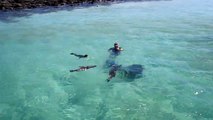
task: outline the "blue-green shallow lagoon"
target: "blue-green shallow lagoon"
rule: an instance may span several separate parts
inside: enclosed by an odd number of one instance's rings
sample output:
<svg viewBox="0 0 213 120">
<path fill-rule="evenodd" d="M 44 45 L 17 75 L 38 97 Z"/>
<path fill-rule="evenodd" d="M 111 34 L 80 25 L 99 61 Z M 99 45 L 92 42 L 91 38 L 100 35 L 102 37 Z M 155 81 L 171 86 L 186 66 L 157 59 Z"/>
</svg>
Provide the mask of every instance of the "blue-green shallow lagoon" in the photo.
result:
<svg viewBox="0 0 213 120">
<path fill-rule="evenodd" d="M 79 8 L 71 10 L 63 10 L 41 14 L 37 13 L 29 16 L 12 18 L 14 22 L 10 22 L 0 21 L 0 120 L 213 120 L 213 33 L 213 1 L 209 0 L 173 0 L 175 1 L 147 2 L 131 2 L 109 5 L 111 6 L 96 6 L 85 8 Z M 107 70 L 102 67 L 109 54 L 106 50 L 112 46 L 115 41 L 119 42 L 124 49 L 121 55 L 117 57 L 117 61 L 121 64 L 125 66 L 133 64 L 142 64 L 145 69 L 143 73 L 143 77 L 130 82 L 124 78 L 116 77 L 109 84 L 105 81 L 108 76 Z M 69 70 L 77 68 L 83 65 L 97 65 L 97 67 L 83 72 L 70 73 Z M 89 59 L 79 59 L 70 55 L 70 52 L 89 55 Z"/>
</svg>

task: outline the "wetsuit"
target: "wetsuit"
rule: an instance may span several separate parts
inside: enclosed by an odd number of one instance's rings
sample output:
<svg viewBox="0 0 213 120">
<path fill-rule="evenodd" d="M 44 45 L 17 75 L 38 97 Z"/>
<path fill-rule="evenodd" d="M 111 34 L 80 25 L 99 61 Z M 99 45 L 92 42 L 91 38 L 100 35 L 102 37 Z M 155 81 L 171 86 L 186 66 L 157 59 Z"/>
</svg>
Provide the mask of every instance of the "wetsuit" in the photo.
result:
<svg viewBox="0 0 213 120">
<path fill-rule="evenodd" d="M 121 51 L 119 47 L 119 49 L 117 49 L 113 47 L 114 48 L 111 48 L 107 51 L 111 51 L 111 55 L 116 56 L 118 56 L 119 55 Z"/>
</svg>

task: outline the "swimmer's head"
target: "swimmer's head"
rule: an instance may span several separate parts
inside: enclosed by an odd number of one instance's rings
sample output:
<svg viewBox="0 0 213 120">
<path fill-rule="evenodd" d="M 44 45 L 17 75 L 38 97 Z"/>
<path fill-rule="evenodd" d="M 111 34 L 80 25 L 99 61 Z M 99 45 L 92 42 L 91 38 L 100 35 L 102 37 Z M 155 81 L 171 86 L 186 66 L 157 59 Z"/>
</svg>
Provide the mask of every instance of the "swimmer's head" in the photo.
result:
<svg viewBox="0 0 213 120">
<path fill-rule="evenodd" d="M 119 47 L 119 45 L 116 41 L 114 44 L 114 47 Z"/>
</svg>

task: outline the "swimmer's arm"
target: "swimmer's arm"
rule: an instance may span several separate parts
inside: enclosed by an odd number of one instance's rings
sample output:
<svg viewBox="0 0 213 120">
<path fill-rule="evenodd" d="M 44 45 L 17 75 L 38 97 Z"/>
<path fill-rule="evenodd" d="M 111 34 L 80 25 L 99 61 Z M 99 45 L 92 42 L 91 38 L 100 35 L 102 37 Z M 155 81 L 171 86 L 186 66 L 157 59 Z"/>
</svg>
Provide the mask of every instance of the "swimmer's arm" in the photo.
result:
<svg viewBox="0 0 213 120">
<path fill-rule="evenodd" d="M 121 47 L 118 48 L 120 49 L 118 50 L 123 51 L 123 48 Z"/>
<path fill-rule="evenodd" d="M 114 48 L 109 48 L 108 51 L 110 51 Z"/>
</svg>

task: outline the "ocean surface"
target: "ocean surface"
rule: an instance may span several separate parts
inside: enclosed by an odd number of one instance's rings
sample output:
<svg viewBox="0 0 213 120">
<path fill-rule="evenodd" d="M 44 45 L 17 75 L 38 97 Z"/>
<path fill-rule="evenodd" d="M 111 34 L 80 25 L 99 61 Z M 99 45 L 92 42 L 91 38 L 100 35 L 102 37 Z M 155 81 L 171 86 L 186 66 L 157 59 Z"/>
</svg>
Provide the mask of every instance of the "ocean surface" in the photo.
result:
<svg viewBox="0 0 213 120">
<path fill-rule="evenodd" d="M 213 120 L 213 0 L 174 0 L 173 1 L 129 2 L 101 6 L 79 7 L 72 9 L 66 7 L 62 9 L 56 8 L 37 9 L 14 12 L 1 13 L 0 22 L 0 120 Z M 144 66 L 143 75 L 141 78 L 129 80 L 119 74 L 109 82 L 105 82 L 108 77 L 108 69 L 103 67 L 109 56 L 108 48 L 113 47 L 114 42 L 118 42 L 124 50 L 115 60 L 123 66 L 135 64 L 140 64 Z M 97 67 L 86 71 L 69 73 L 69 70 L 88 65 L 97 65 Z M 70 55 L 71 52 L 90 55 L 85 59 L 78 59 L 77 57 Z"/>
</svg>

